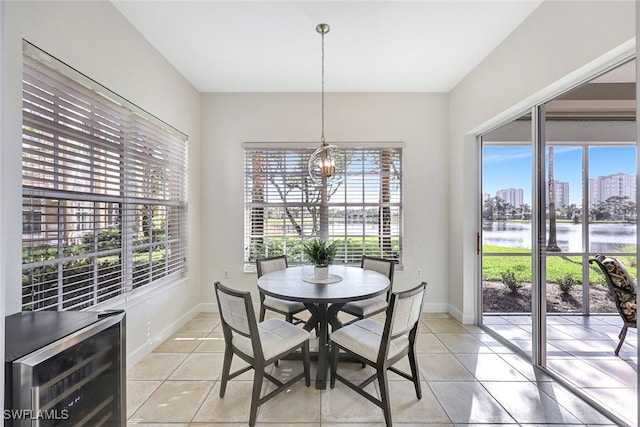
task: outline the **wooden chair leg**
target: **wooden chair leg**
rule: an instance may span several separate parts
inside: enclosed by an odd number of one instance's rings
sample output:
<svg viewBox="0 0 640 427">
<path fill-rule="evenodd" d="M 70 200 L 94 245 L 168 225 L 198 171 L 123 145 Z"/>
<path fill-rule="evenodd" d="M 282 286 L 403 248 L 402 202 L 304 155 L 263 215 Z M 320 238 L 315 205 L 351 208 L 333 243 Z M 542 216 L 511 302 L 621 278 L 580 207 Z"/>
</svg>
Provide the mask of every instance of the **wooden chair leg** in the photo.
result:
<svg viewBox="0 0 640 427">
<path fill-rule="evenodd" d="M 309 340 L 305 341 L 302 347 L 303 365 L 305 377 L 305 383 L 306 387 L 310 387 L 310 359 Z"/>
<path fill-rule="evenodd" d="M 386 368 L 378 366 L 377 369 L 377 379 L 379 384 L 382 407 L 386 424 L 387 427 L 392 427 L 391 407 L 390 403 L 389 394 L 389 390 L 386 372 Z"/>
<path fill-rule="evenodd" d="M 230 369 L 233 356 L 233 352 L 230 346 L 225 345 L 225 350 L 220 388 L 220 392 L 219 394 L 220 398 L 223 398 L 225 394 L 226 388 L 228 382 Z"/>
<path fill-rule="evenodd" d="M 331 345 L 330 370 L 330 388 L 334 390 L 336 380 L 336 376 L 338 360 L 339 356 L 339 349 L 337 345 Z"/>
<path fill-rule="evenodd" d="M 256 422 L 257 416 L 257 410 L 259 405 L 260 397 L 264 375 L 264 366 L 260 366 L 256 365 L 254 368 L 254 375 L 252 392 L 251 401 L 250 411 L 249 426 L 254 427 Z"/>
<path fill-rule="evenodd" d="M 626 337 L 628 326 L 624 325 L 619 335 L 620 340 L 618 345 L 614 353 L 617 357 L 619 353 L 619 352 Z"/>
<path fill-rule="evenodd" d="M 415 347 L 412 347 L 408 354 L 412 376 L 417 398 L 421 399 L 422 395 L 421 390 L 420 379 L 417 358 L 415 352 Z"/>
</svg>

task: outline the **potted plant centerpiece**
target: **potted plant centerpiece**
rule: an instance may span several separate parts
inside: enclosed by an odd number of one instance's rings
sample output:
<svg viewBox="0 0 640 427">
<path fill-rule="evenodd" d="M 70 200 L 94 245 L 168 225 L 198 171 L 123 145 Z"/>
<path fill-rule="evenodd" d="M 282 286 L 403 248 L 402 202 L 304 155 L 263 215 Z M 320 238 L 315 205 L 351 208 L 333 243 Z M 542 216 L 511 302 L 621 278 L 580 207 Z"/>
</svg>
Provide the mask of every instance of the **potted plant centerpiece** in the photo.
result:
<svg viewBox="0 0 640 427">
<path fill-rule="evenodd" d="M 314 265 L 314 278 L 320 280 L 325 280 L 329 277 L 328 268 L 335 258 L 337 251 L 337 247 L 335 241 L 329 243 L 321 239 L 313 239 L 304 243 L 304 249 L 303 251 L 305 255 Z"/>
</svg>

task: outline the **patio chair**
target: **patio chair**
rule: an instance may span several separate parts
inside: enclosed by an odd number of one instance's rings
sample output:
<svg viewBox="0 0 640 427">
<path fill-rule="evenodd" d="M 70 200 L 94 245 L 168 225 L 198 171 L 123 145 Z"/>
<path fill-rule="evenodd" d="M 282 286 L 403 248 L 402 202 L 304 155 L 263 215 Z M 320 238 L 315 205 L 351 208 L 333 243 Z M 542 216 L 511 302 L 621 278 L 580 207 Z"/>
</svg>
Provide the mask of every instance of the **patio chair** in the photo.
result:
<svg viewBox="0 0 640 427">
<path fill-rule="evenodd" d="M 253 368 L 254 374 L 250 408 L 249 426 L 255 426 L 258 406 L 272 398 L 289 387 L 304 376 L 306 386 L 310 387 L 309 333 L 303 329 L 295 326 L 281 319 L 273 318 L 257 324 L 250 293 L 237 291 L 224 286 L 217 281 L 214 286 L 222 322 L 225 344 L 225 350 L 220 389 L 220 398 L 224 398 L 228 381 Z M 268 366 L 287 355 L 297 351 L 301 349 L 304 372 L 294 376 L 284 383 L 265 371 Z M 249 364 L 249 365 L 230 373 L 231 365 L 234 354 Z M 260 397 L 264 377 L 276 385 L 276 389 Z"/>
<path fill-rule="evenodd" d="M 331 374 L 330 385 L 333 390 L 334 386 L 337 379 L 370 401 L 383 409 L 386 425 L 392 426 L 387 369 L 413 382 L 418 400 L 422 397 L 415 346 L 421 310 L 427 283 L 423 282 L 411 290 L 392 294 L 387 310 L 385 324 L 369 319 L 362 319 L 341 328 L 331 334 Z M 354 383 L 337 373 L 338 364 L 341 351 L 361 362 L 375 368 L 376 373 L 359 384 Z M 408 355 L 411 375 L 397 369 L 393 365 Z M 380 399 L 365 391 L 365 387 L 377 379 L 380 391 Z"/>
<path fill-rule="evenodd" d="M 626 337 L 628 327 L 637 328 L 637 309 L 636 282 L 623 265 L 615 258 L 599 254 L 594 258 L 589 260 L 590 264 L 596 263 L 600 268 L 603 273 L 607 283 L 610 294 L 615 303 L 618 312 L 623 321 L 623 326 L 621 331 L 618 336 L 620 340 L 614 353 L 617 357 Z"/>
<path fill-rule="evenodd" d="M 306 309 L 303 303 L 295 301 L 289 301 L 268 296 L 260 292 L 260 301 L 259 322 L 265 321 L 266 310 L 268 310 L 284 315 L 287 322 L 295 324 L 304 323 L 304 320 L 295 316 Z M 285 255 L 281 255 L 265 258 L 261 258 L 256 260 L 257 277 L 259 278 L 264 274 L 274 271 L 280 270 L 288 267 L 287 259 Z"/>
<path fill-rule="evenodd" d="M 392 290 L 395 261 L 382 258 L 367 256 L 362 256 L 361 268 L 368 270 L 376 271 L 388 277 L 390 281 L 390 286 L 388 291 L 385 296 L 380 296 L 358 301 L 346 302 L 340 311 L 350 314 L 356 318 L 345 324 L 349 324 L 361 319 L 367 318 L 383 312 L 387 309 Z"/>
</svg>

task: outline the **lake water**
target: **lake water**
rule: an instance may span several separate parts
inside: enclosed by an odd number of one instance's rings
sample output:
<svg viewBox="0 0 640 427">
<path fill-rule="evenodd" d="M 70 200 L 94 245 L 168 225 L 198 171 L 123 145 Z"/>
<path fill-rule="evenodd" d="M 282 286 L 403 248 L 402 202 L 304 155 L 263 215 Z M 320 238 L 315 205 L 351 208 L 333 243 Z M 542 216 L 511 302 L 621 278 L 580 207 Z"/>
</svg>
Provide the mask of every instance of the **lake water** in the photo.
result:
<svg viewBox="0 0 640 427">
<path fill-rule="evenodd" d="M 589 227 L 590 252 L 613 252 L 620 251 L 623 246 L 636 246 L 636 225 L 620 223 L 593 223 Z M 483 244 L 531 249 L 532 245 L 531 240 L 531 222 L 523 222 L 492 221 L 494 222 L 483 222 L 482 229 Z M 556 237 L 558 246 L 565 252 L 581 252 L 583 244 L 582 239 L 582 224 L 564 223 L 556 223 L 557 232 Z"/>
</svg>

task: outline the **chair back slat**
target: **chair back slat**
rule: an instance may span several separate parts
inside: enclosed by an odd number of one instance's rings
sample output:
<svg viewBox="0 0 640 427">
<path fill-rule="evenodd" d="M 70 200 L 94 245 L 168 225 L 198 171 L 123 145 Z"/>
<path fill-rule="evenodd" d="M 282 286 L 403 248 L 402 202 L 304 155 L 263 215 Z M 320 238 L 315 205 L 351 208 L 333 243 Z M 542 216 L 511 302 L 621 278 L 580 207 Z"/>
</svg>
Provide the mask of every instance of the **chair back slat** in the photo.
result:
<svg viewBox="0 0 640 427">
<path fill-rule="evenodd" d="M 266 258 L 256 259 L 256 267 L 258 278 L 267 273 L 284 269 L 288 267 L 287 259 L 285 255 L 277 256 Z"/>
</svg>

